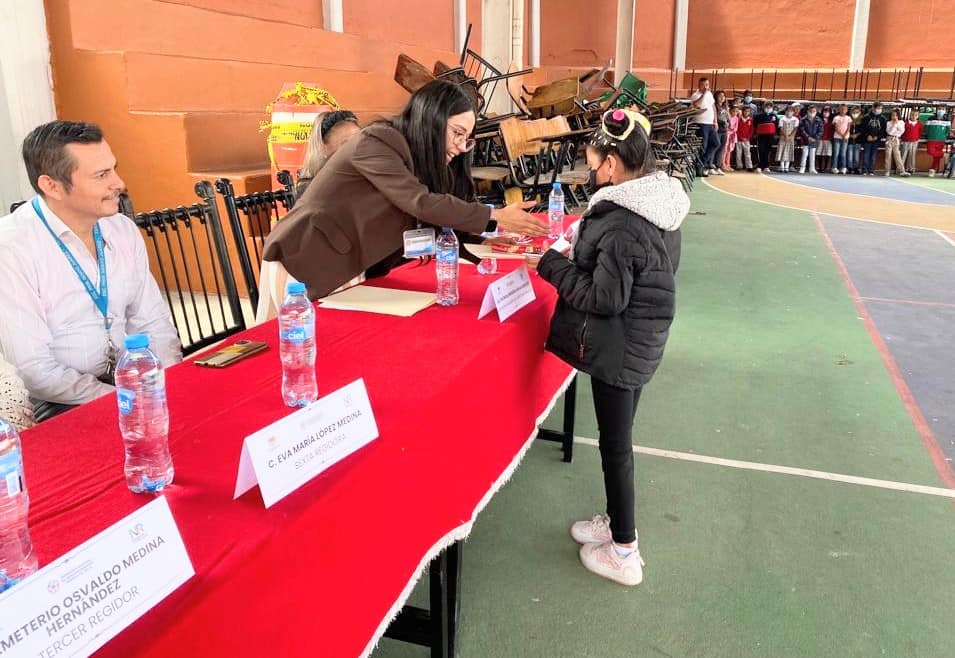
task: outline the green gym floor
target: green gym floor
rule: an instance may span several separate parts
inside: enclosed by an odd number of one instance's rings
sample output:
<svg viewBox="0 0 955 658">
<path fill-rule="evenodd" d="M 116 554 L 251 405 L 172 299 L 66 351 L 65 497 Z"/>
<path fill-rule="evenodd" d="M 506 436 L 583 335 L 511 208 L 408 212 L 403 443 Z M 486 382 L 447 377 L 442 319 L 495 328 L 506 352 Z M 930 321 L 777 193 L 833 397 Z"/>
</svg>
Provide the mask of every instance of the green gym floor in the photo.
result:
<svg viewBox="0 0 955 658">
<path fill-rule="evenodd" d="M 568 525 L 602 510 L 603 495 L 598 450 L 585 439 L 597 438 L 588 379 L 580 377 L 574 462 L 562 464 L 558 444 L 536 442 L 512 479 L 481 513 L 464 548 L 459 653 L 463 658 L 528 657 L 954 656 L 955 644 L 955 503 L 942 489 L 950 485 L 917 428 L 856 305 L 817 221 L 809 211 L 787 209 L 729 195 L 699 183 L 693 194 L 693 213 L 684 224 L 683 258 L 678 278 L 678 310 L 663 364 L 641 399 L 633 437 L 634 445 L 674 452 L 635 455 L 639 537 L 646 564 L 643 584 L 629 589 L 591 575 L 581 567 Z M 900 483 L 900 489 L 779 472 L 775 465 Z M 374 658 L 427 657 L 428 650 L 383 639 Z M 412 600 L 425 603 L 425 578 Z M 559 405 L 546 425 L 558 426 Z"/>
<path fill-rule="evenodd" d="M 945 192 L 955 195 L 955 179 L 949 179 L 938 176 L 932 178 L 919 176 L 905 179 L 905 182 L 918 185 Z"/>
</svg>

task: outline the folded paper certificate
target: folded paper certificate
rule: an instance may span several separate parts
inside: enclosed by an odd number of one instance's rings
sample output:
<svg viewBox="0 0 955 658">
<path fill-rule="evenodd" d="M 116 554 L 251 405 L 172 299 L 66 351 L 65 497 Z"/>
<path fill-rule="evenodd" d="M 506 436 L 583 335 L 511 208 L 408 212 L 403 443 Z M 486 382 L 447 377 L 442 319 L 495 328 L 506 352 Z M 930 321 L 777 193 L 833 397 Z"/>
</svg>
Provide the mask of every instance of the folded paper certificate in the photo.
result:
<svg viewBox="0 0 955 658">
<path fill-rule="evenodd" d="M 364 285 L 359 285 L 321 299 L 322 307 L 327 309 L 361 311 L 405 317 L 411 317 L 416 313 L 434 304 L 436 297 L 434 293 L 429 293 L 383 288 Z"/>
<path fill-rule="evenodd" d="M 489 244 L 478 244 L 474 245 L 467 245 L 469 251 L 477 257 L 481 259 L 492 258 L 504 260 L 524 260 L 525 256 L 524 253 L 510 252 L 502 252 L 494 250 L 493 246 Z"/>
</svg>

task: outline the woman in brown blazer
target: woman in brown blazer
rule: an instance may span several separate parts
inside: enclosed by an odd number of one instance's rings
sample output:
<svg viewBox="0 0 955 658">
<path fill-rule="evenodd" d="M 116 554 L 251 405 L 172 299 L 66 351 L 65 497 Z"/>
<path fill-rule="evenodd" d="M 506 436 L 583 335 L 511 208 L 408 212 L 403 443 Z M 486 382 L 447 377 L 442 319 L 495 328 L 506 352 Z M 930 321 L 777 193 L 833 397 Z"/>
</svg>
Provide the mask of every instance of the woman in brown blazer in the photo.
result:
<svg viewBox="0 0 955 658">
<path fill-rule="evenodd" d="M 458 86 L 446 81 L 433 81 L 416 92 L 399 115 L 390 120 L 373 124 L 343 145 L 325 165 L 287 216 L 276 225 L 265 243 L 264 260 L 281 262 L 291 276 L 306 284 L 311 299 L 325 296 L 356 276 L 371 269 L 370 276 L 383 274 L 403 259 L 403 232 L 419 225 L 445 226 L 477 235 L 500 226 L 501 230 L 541 237 L 547 233 L 547 224 L 524 211 L 535 203 L 512 204 L 497 210 L 476 202 L 469 154 L 475 143 L 470 137 L 477 119 L 471 101 Z"/>
</svg>

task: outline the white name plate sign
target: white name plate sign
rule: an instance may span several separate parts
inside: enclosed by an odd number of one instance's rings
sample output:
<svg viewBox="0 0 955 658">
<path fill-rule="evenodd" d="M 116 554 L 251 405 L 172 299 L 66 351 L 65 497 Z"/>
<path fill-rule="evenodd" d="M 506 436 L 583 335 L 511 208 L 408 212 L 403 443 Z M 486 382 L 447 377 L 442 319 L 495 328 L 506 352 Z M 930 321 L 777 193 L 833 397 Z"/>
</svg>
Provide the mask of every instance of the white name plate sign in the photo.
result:
<svg viewBox="0 0 955 658">
<path fill-rule="evenodd" d="M 325 470 L 378 437 L 378 431 L 363 379 L 359 379 L 249 436 L 244 440 L 234 495 L 236 499 L 258 483 L 266 509 L 271 506 Z"/>
<path fill-rule="evenodd" d="M 489 284 L 478 315 L 479 320 L 496 308 L 500 323 L 504 321 L 519 310 L 537 298 L 535 294 L 526 265 Z"/>
<path fill-rule="evenodd" d="M 165 497 L 159 497 L 66 554 L 0 595 L 0 656 L 28 656 L 42 658 L 89 656 L 156 605 L 195 573 Z"/>
</svg>

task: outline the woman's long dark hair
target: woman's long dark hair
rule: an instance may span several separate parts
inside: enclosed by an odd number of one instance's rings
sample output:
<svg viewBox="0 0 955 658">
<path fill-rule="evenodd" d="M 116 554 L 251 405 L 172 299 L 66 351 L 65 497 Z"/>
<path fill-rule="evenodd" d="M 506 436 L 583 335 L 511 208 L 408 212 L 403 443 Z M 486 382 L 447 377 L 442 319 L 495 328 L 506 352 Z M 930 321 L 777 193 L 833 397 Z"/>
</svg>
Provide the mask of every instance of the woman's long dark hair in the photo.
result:
<svg viewBox="0 0 955 658">
<path fill-rule="evenodd" d="M 475 110 L 471 100 L 457 85 L 447 81 L 436 80 L 427 84 L 414 93 L 400 114 L 391 120 L 391 124 L 402 133 L 410 147 L 416 177 L 434 193 L 451 194 L 464 200 L 471 201 L 475 199 L 475 189 L 470 167 L 472 154 L 467 152 L 454 157 L 450 164 L 446 163 L 446 137 L 448 117 Z"/>
</svg>

